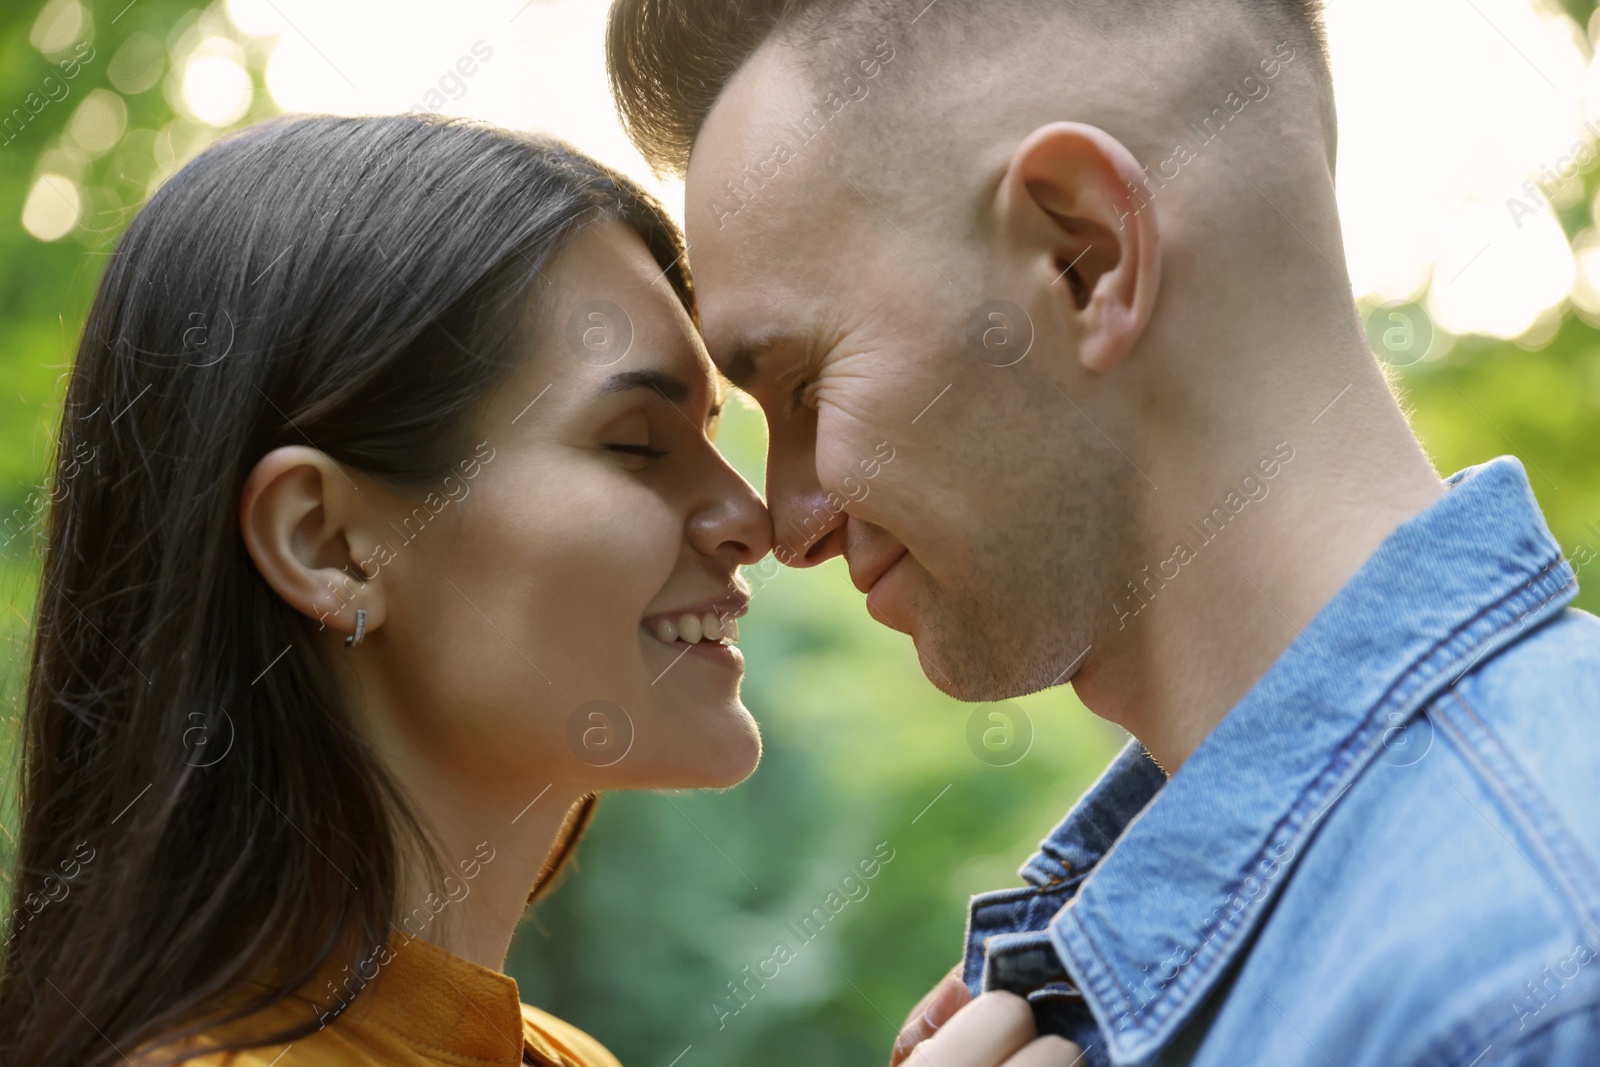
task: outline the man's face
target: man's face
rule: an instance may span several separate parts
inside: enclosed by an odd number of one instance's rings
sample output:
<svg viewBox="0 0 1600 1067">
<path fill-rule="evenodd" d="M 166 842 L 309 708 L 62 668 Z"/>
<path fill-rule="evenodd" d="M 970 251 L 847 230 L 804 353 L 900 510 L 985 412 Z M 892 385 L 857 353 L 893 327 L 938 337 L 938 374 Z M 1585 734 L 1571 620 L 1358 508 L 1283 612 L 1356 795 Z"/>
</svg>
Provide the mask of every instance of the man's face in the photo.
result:
<svg viewBox="0 0 1600 1067">
<path fill-rule="evenodd" d="M 732 82 L 700 131 L 686 181 L 686 226 L 706 345 L 721 369 L 761 404 L 770 428 L 767 486 L 779 561 L 803 567 L 842 553 L 873 617 L 913 638 L 930 681 L 963 700 L 1001 699 L 1065 680 L 1110 614 L 1111 532 L 1126 529 L 1126 467 L 1085 416 L 1092 406 L 1047 270 L 981 222 L 1007 151 L 935 153 L 926 162 L 941 175 L 936 196 L 883 193 L 901 160 L 889 161 L 872 182 L 837 160 L 871 158 L 859 139 L 872 136 L 873 82 L 852 65 L 834 98 L 793 67 L 781 45 L 762 49 Z M 878 51 L 880 81 L 900 74 Z M 901 138 L 886 138 L 886 151 L 905 152 Z"/>
</svg>

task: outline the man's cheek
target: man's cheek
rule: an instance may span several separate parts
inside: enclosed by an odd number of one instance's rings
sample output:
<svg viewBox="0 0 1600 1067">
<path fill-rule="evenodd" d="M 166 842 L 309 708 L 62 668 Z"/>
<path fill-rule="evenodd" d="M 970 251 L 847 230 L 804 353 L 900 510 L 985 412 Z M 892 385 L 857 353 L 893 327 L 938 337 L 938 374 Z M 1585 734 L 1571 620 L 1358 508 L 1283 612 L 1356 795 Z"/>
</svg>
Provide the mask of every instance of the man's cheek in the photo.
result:
<svg viewBox="0 0 1600 1067">
<path fill-rule="evenodd" d="M 837 493 L 853 502 L 859 502 L 867 498 L 870 485 L 862 473 L 864 462 L 869 464 L 878 459 L 873 447 L 883 436 L 874 434 L 874 429 L 843 410 L 823 406 L 817 417 L 814 443 L 815 467 L 820 485 L 825 490 Z"/>
</svg>

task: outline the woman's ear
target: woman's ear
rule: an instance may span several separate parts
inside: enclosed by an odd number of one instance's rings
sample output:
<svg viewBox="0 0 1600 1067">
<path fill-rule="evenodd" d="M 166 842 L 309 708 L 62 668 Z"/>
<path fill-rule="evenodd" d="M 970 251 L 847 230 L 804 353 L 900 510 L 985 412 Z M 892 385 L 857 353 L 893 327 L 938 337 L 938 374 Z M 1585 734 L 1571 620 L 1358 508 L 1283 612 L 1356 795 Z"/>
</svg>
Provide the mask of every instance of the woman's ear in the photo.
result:
<svg viewBox="0 0 1600 1067">
<path fill-rule="evenodd" d="M 1039 258 L 1039 275 L 1050 278 L 1051 299 L 1075 329 L 1079 342 L 1079 358 L 1086 369 L 1100 374 L 1111 369 L 1127 355 L 1149 322 L 1159 285 L 1160 251 L 1155 207 L 1140 164 L 1121 142 L 1096 126 L 1059 121 L 1035 129 L 1015 148 L 998 191 L 998 208 L 1010 237 Z"/>
<path fill-rule="evenodd" d="M 242 490 L 239 507 L 240 526 L 247 550 L 266 583 L 293 608 L 346 635 L 355 630 L 357 608 L 367 611 L 366 629 L 369 633 L 385 621 L 384 585 L 376 568 L 369 575 L 362 562 L 372 559 L 378 541 L 365 532 L 367 516 L 358 487 L 335 461 L 322 452 L 306 446 L 284 446 L 267 453 L 253 468 Z"/>
</svg>

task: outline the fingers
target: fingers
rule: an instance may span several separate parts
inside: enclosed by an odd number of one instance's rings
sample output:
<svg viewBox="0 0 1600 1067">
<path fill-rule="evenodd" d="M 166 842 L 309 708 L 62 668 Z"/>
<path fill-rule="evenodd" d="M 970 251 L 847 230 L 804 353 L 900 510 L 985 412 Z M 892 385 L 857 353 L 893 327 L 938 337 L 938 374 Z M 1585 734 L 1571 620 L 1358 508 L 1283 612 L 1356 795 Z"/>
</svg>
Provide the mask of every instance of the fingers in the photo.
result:
<svg viewBox="0 0 1600 1067">
<path fill-rule="evenodd" d="M 918 1020 L 951 980 L 959 981 L 961 965 L 957 964 L 940 979 L 916 1004 L 908 1014 L 902 1029 L 909 1026 Z"/>
<path fill-rule="evenodd" d="M 1032 1011 L 1027 1001 L 1011 993 L 990 992 L 982 995 L 961 1010 L 931 1038 L 916 1046 L 906 1063 L 910 1067 L 1010 1067 L 1010 1059 L 1034 1039 L 1036 1032 Z"/>
<path fill-rule="evenodd" d="M 1035 1040 L 1018 1053 L 1005 1062 L 1004 1067 L 1079 1067 L 1084 1054 L 1076 1044 L 1054 1035 L 1049 1035 Z"/>
<path fill-rule="evenodd" d="M 891 1056 L 890 1067 L 899 1067 L 917 1045 L 933 1036 L 952 1016 L 972 999 L 967 987 L 958 977 L 959 964 L 928 992 L 907 1016 L 906 1022 L 896 1040 Z"/>
</svg>

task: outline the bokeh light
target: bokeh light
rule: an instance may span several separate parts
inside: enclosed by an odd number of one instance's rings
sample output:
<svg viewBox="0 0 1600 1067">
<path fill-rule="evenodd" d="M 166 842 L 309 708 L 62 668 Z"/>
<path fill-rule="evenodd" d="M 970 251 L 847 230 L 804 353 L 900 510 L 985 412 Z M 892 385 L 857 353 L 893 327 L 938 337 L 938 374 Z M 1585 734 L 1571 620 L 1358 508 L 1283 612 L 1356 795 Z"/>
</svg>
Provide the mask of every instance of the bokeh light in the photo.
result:
<svg viewBox="0 0 1600 1067">
<path fill-rule="evenodd" d="M 41 241 L 56 241 L 73 231 L 80 213 L 81 199 L 77 183 L 67 176 L 47 172 L 38 177 L 30 190 L 22 211 L 22 223 L 27 232 Z"/>
<path fill-rule="evenodd" d="M 165 67 L 166 50 L 164 45 L 152 35 L 135 30 L 118 46 L 107 65 L 107 78 L 119 92 L 131 96 L 146 92 L 157 84 Z"/>
<path fill-rule="evenodd" d="M 40 11 L 34 22 L 29 39 L 36 49 L 49 58 L 67 51 L 78 41 L 90 36 L 93 25 L 91 13 L 79 0 L 51 0 Z"/>
<path fill-rule="evenodd" d="M 1582 180 L 1570 181 L 1534 201 L 1521 187 L 1581 141 L 1596 140 L 1582 125 L 1595 76 L 1587 38 L 1566 14 L 1522 0 L 1405 0 L 1333 0 L 1326 11 L 1340 125 L 1337 182 L 1350 274 L 1356 296 L 1373 301 L 1414 298 L 1430 289 L 1429 307 L 1447 331 L 1514 338 L 1566 297 L 1574 273 L 1571 258 L 1548 196 L 1582 196 Z M 1525 200 L 1528 211 L 1520 228 L 1506 204 L 1512 196 Z"/>
<path fill-rule="evenodd" d="M 1447 332 L 1513 337 L 1532 329 L 1568 298 L 1577 271 L 1555 215 L 1566 199 L 1583 194 L 1581 176 L 1558 182 L 1551 168 L 1576 144 L 1595 141 L 1582 122 L 1600 116 L 1600 77 L 1586 33 L 1562 12 L 1525 0 L 1477 0 L 1465 11 L 1453 0 L 1335 0 L 1326 10 L 1341 129 L 1337 178 L 1354 295 L 1368 303 L 1425 297 Z M 516 128 L 548 130 L 613 163 L 654 191 L 681 219 L 681 186 L 658 180 L 629 145 L 616 120 L 606 88 L 602 47 L 606 0 L 546 3 L 523 0 L 456 5 L 397 0 L 376 20 L 365 3 L 319 0 L 229 0 L 222 6 L 235 33 L 265 50 L 265 83 L 275 106 L 286 111 L 354 114 L 419 110 L 474 117 Z M 219 59 L 209 38 L 186 61 L 181 111 L 188 117 L 215 127 L 237 121 L 248 107 L 242 71 Z M 1525 215 L 1507 208 L 1511 198 L 1521 198 Z"/>
<path fill-rule="evenodd" d="M 67 134 L 71 141 L 92 158 L 105 154 L 118 144 L 126 129 L 128 115 L 126 105 L 121 96 L 104 89 L 95 89 L 89 93 L 78 107 L 67 127 Z"/>
<path fill-rule="evenodd" d="M 178 99 L 173 101 L 175 110 L 189 118 L 213 127 L 226 127 L 236 122 L 248 112 L 253 98 L 253 84 L 246 68 L 243 51 L 235 41 L 219 37 L 207 37 L 188 55 L 183 68 Z"/>
<path fill-rule="evenodd" d="M 1584 194 L 1581 170 L 1593 165 L 1600 122 L 1600 68 L 1585 30 L 1559 10 L 1531 0 L 1477 0 L 1466 10 L 1455 0 L 1335 0 L 1326 7 L 1340 125 L 1337 181 L 1353 295 L 1369 305 L 1405 298 L 1423 301 L 1446 333 L 1514 338 L 1538 330 L 1584 283 L 1556 213 Z M 80 104 L 66 136 L 91 159 L 110 152 L 128 127 L 122 96 L 136 97 L 165 79 L 168 98 L 183 123 L 160 132 L 154 185 L 222 129 L 276 111 L 357 114 L 415 110 L 477 118 L 513 128 L 546 130 L 617 166 L 653 191 L 681 220 L 681 184 L 656 178 L 626 139 L 612 109 L 602 64 L 606 0 L 493 0 L 457 5 L 395 0 L 376 18 L 371 4 L 353 0 L 219 0 L 164 41 L 135 31 L 119 43 L 105 71 L 117 93 L 99 91 Z M 42 52 L 59 52 L 93 31 L 92 13 L 77 0 L 49 0 L 35 21 L 30 39 Z M 268 97 L 256 95 L 251 70 L 259 70 Z"/>
</svg>

